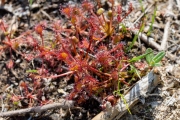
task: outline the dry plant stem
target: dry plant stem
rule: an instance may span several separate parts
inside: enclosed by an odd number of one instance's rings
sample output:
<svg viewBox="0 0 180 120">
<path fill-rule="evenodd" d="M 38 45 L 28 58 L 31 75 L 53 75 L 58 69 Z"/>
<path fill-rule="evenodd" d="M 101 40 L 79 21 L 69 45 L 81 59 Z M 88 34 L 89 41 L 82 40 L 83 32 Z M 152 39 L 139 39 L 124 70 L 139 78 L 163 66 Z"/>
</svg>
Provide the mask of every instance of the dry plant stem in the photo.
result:
<svg viewBox="0 0 180 120">
<path fill-rule="evenodd" d="M 143 11 L 140 9 L 140 10 L 136 12 L 133 14 L 134 18 L 132 18 L 132 23 L 134 20 L 134 24 L 136 20 L 137 23 L 137 19 L 143 18 L 141 17 L 145 14 L 141 12 Z M 144 8 L 147 8 L 148 4 L 146 4 L 145 3 Z M 132 13 L 131 12 L 131 14 L 132 14 Z"/>
<path fill-rule="evenodd" d="M 40 12 L 46 16 L 51 22 L 53 19 L 48 13 L 41 9 Z"/>
<path fill-rule="evenodd" d="M 180 12 L 180 0 L 176 0 L 177 5 Z"/>
<path fill-rule="evenodd" d="M 166 49 L 166 45 L 168 40 L 169 33 L 170 23 L 172 21 L 171 16 L 168 16 L 167 19 L 166 26 L 165 24 L 164 32 L 161 44 L 161 49 L 164 50 Z M 172 5 L 173 7 L 172 3 L 173 5 L 173 0 L 169 0 L 169 4 L 167 8 L 167 11 L 171 13 L 172 11 Z"/>
<path fill-rule="evenodd" d="M 147 37 L 144 33 L 139 33 L 139 34 L 138 38 L 139 36 L 141 40 L 150 46 L 154 48 L 155 48 L 160 51 L 161 50 L 162 50 L 160 45 L 153 40 L 155 39 Z M 133 34 L 138 34 L 138 31 L 133 31 L 132 30 Z"/>
<path fill-rule="evenodd" d="M 0 113 L 0 117 L 8 117 L 17 115 L 21 115 L 27 113 L 41 113 L 48 110 L 53 109 L 61 108 L 65 109 L 72 108 L 74 103 L 73 101 L 62 100 L 60 103 L 54 103 L 41 106 L 34 107 L 23 109 L 11 111 L 3 112 Z"/>
<path fill-rule="evenodd" d="M 150 93 L 159 83 L 160 82 L 159 75 L 156 74 L 151 71 L 151 72 L 144 77 L 136 83 L 134 87 L 124 96 L 125 101 L 126 99 L 127 104 L 125 104 L 124 105 L 124 101 L 121 99 L 118 100 L 117 104 L 113 107 L 109 107 L 104 111 L 103 111 L 93 118 L 92 120 L 119 120 L 120 117 L 125 113 L 126 113 L 127 109 L 127 105 L 128 105 L 129 109 L 130 108 L 135 105 L 138 101 L 147 97 L 146 93 Z"/>
<path fill-rule="evenodd" d="M 159 25 L 155 23 L 151 26 L 153 26 L 153 28 L 163 29 L 164 27 L 161 25 Z M 150 26 L 152 24 L 150 23 L 146 23 L 146 25 Z"/>
<path fill-rule="evenodd" d="M 17 24 L 18 24 L 17 20 L 18 22 L 17 17 L 18 16 L 13 16 L 12 20 L 11 21 L 10 28 L 9 26 L 8 32 L 11 33 L 12 29 L 14 33 L 17 29 L 17 27 L 15 28 L 12 27 L 16 24 Z M 19 25 L 15 25 L 17 26 Z"/>
<path fill-rule="evenodd" d="M 144 11 L 138 19 L 136 19 L 136 21 L 132 24 L 134 25 L 147 13 L 154 4 L 154 3 L 150 5 L 145 11 L 145 13 Z"/>
</svg>

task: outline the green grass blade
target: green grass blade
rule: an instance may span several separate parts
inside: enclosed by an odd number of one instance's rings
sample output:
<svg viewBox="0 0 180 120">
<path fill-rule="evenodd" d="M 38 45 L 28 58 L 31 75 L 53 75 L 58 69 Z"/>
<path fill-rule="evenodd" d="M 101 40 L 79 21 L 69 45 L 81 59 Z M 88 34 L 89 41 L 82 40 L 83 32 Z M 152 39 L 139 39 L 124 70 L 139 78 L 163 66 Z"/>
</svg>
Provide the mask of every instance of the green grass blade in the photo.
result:
<svg viewBox="0 0 180 120">
<path fill-rule="evenodd" d="M 141 80 L 141 77 L 138 70 L 132 65 L 130 65 L 131 69 L 131 71 L 129 71 L 135 75 L 137 75 Z"/>
<path fill-rule="evenodd" d="M 33 1 L 34 0 L 29 0 L 29 4 L 32 5 Z"/>
<path fill-rule="evenodd" d="M 153 63 L 156 64 L 154 63 L 159 63 L 165 55 L 166 53 L 163 51 L 159 52 L 157 55 L 156 54 L 152 60 Z"/>
<path fill-rule="evenodd" d="M 153 52 L 151 51 L 149 52 L 144 54 L 136 57 L 134 57 L 128 62 L 135 62 L 140 60 L 147 56 L 149 54 Z"/>
<path fill-rule="evenodd" d="M 126 52 L 128 52 L 134 45 L 137 40 L 137 39 L 139 35 L 139 33 L 143 31 L 145 26 L 144 21 L 139 31 L 135 36 L 132 41 L 132 42 L 128 48 L 127 47 Z"/>
<path fill-rule="evenodd" d="M 145 10 L 143 6 L 142 0 L 139 0 L 141 7 L 142 12 L 145 13 Z"/>
<path fill-rule="evenodd" d="M 118 94 L 121 98 L 126 106 L 127 111 L 128 109 L 129 114 L 131 114 L 131 111 L 130 111 L 128 103 L 127 104 L 125 97 L 124 99 L 124 95 L 120 93 L 120 81 L 118 79 L 118 89 L 112 93 L 114 94 Z"/>
<path fill-rule="evenodd" d="M 38 71 L 36 70 L 28 70 L 25 72 L 30 73 L 38 73 Z"/>
<path fill-rule="evenodd" d="M 155 6 L 155 8 L 152 18 L 150 27 L 148 31 L 147 36 L 150 36 L 151 32 L 152 32 L 153 26 L 156 16 L 157 6 Z"/>
<path fill-rule="evenodd" d="M 127 52 L 132 48 L 137 40 L 137 39 L 139 35 L 139 33 L 143 31 L 145 26 L 145 21 L 142 21 L 142 25 L 139 31 L 135 36 L 132 41 L 132 42 L 129 47 L 125 50 Z M 141 6 L 142 12 L 143 12 L 145 17 L 146 17 L 145 11 L 142 1 L 143 0 L 139 0 Z"/>
<path fill-rule="evenodd" d="M 161 63 L 156 63 L 152 66 L 154 67 L 157 66 L 155 67 L 160 66 L 161 66 Z"/>
<path fill-rule="evenodd" d="M 126 34 L 127 33 L 127 29 L 125 25 L 124 24 L 120 24 L 122 33 Z"/>
</svg>

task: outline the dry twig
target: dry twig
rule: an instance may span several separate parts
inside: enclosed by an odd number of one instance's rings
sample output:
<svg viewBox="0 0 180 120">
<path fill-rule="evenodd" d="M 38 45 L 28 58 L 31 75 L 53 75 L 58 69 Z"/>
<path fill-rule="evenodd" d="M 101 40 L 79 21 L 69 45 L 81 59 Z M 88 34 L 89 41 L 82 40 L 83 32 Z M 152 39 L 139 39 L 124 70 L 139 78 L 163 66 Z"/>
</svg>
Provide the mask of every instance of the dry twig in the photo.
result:
<svg viewBox="0 0 180 120">
<path fill-rule="evenodd" d="M 164 30 L 164 32 L 161 44 L 161 49 L 164 50 L 166 49 L 166 45 L 168 40 L 169 33 L 170 23 L 172 20 L 171 16 L 170 14 L 167 18 L 167 20 Z M 172 13 L 172 5 L 173 7 L 172 3 L 173 5 L 173 0 L 169 0 L 169 4 L 167 8 L 167 12 L 169 12 L 165 14 Z"/>
<path fill-rule="evenodd" d="M 180 11 L 180 0 L 176 0 L 177 5 Z"/>
<path fill-rule="evenodd" d="M 46 16 L 51 22 L 53 19 L 48 13 L 41 9 L 40 12 Z"/>
<path fill-rule="evenodd" d="M 162 50 L 160 45 L 153 40 L 155 39 L 147 37 L 144 33 L 139 33 L 139 36 L 141 40 L 150 46 L 160 51 L 161 50 Z M 138 31 L 133 31 L 132 30 L 133 34 L 138 34 Z"/>
<path fill-rule="evenodd" d="M 73 101 L 61 100 L 61 102 L 59 103 L 54 103 L 41 106 L 34 107 L 23 109 L 11 111 L 3 112 L 0 113 L 0 117 L 8 117 L 17 115 L 21 115 L 27 113 L 41 113 L 48 110 L 52 109 L 63 108 L 65 109 L 72 108 L 74 103 Z"/>
<path fill-rule="evenodd" d="M 142 16 L 139 16 L 133 24 L 134 25 L 147 13 L 154 4 L 154 3 L 150 5 L 141 15 Z"/>
</svg>

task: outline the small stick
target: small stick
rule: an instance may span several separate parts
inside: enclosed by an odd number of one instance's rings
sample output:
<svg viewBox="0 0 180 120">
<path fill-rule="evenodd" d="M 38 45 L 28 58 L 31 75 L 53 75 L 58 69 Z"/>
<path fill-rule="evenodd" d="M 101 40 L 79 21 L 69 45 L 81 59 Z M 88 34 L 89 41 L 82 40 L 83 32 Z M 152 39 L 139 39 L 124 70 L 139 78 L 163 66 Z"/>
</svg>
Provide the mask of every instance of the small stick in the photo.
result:
<svg viewBox="0 0 180 120">
<path fill-rule="evenodd" d="M 155 42 L 153 38 L 149 38 L 143 33 L 139 33 L 139 36 L 142 41 L 154 48 L 155 48 L 160 51 L 161 50 L 162 50 L 160 45 L 159 44 Z M 133 34 L 137 34 L 139 32 L 137 31 L 133 31 L 132 30 Z"/>
<path fill-rule="evenodd" d="M 53 19 L 48 13 L 43 10 L 40 10 L 40 12 L 44 14 L 51 22 Z"/>
<path fill-rule="evenodd" d="M 164 32 L 161 44 L 161 49 L 164 50 L 166 49 L 166 45 L 168 40 L 169 32 L 170 25 L 171 19 L 172 21 L 171 15 L 167 17 L 167 21 L 164 29 Z M 169 0 L 169 4 L 167 8 L 167 11 L 171 13 L 172 11 L 172 5 L 173 7 L 172 3 L 173 5 L 173 0 Z"/>
<path fill-rule="evenodd" d="M 52 109 L 62 108 L 65 109 L 72 108 L 74 103 L 75 102 L 68 100 L 64 100 L 64 99 L 59 103 L 54 103 L 41 106 L 34 107 L 23 109 L 11 111 L 4 112 L 0 112 L 0 117 L 8 117 L 17 115 L 21 115 L 27 113 L 39 113 Z"/>
<path fill-rule="evenodd" d="M 180 11 L 180 0 L 176 0 L 177 5 Z"/>
<path fill-rule="evenodd" d="M 134 25 L 147 13 L 154 4 L 155 3 L 152 4 L 146 9 L 144 13 L 142 13 L 140 17 L 137 19 L 136 20 L 133 24 Z"/>
</svg>

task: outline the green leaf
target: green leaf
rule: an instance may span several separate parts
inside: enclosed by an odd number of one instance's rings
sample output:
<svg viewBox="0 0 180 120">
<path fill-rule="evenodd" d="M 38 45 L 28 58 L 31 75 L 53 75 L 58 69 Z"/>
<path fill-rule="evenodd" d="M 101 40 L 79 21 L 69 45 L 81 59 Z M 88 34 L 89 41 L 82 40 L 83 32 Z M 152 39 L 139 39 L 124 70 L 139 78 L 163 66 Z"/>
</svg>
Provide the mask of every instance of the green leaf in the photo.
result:
<svg viewBox="0 0 180 120">
<path fill-rule="evenodd" d="M 155 6 L 154 14 L 153 14 L 150 27 L 148 31 L 147 36 L 150 36 L 151 32 L 152 32 L 153 26 L 156 16 L 157 6 Z"/>
<path fill-rule="evenodd" d="M 158 67 L 156 66 L 161 66 L 161 63 L 156 63 L 151 66 L 156 67 L 154 66 Z"/>
<path fill-rule="evenodd" d="M 160 52 L 155 56 L 153 58 L 151 62 L 153 63 L 151 64 L 155 64 L 160 62 L 165 55 L 166 53 L 163 51 Z"/>
<path fill-rule="evenodd" d="M 17 106 L 19 103 L 19 101 L 14 101 L 13 104 Z"/>
<path fill-rule="evenodd" d="M 29 4 L 32 5 L 33 1 L 34 0 L 29 0 Z"/>
<path fill-rule="evenodd" d="M 28 70 L 25 72 L 30 73 L 38 73 L 38 71 L 36 70 Z"/>
<path fill-rule="evenodd" d="M 122 33 L 126 34 L 124 33 L 127 33 L 127 29 L 125 25 L 124 24 L 120 24 L 122 32 Z"/>
<path fill-rule="evenodd" d="M 146 60 L 149 65 L 150 65 L 151 61 L 152 60 L 154 56 L 153 51 L 151 48 L 146 49 L 146 52 L 144 53 L 149 53 L 146 57 Z M 152 53 L 150 53 L 150 52 L 151 52 Z"/>
<path fill-rule="evenodd" d="M 149 52 L 144 54 L 136 57 L 134 57 L 128 62 L 134 62 L 138 61 L 143 58 L 147 56 L 149 54 L 153 52 L 151 51 Z"/>
</svg>

